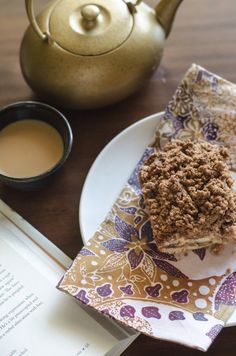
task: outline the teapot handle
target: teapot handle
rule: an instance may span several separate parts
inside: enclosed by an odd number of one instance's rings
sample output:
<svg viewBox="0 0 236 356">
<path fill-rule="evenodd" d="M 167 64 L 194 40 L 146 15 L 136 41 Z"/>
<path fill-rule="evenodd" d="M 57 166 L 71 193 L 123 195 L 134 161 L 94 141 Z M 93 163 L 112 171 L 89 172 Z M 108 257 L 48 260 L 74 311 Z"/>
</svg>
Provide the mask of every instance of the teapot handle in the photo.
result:
<svg viewBox="0 0 236 356">
<path fill-rule="evenodd" d="M 30 22 L 32 27 L 35 32 L 39 37 L 41 40 L 46 41 L 46 39 L 49 43 L 50 38 L 51 40 L 50 34 L 41 30 L 36 20 L 34 12 L 33 4 L 33 0 L 25 0 L 25 3 L 26 11 L 29 21 Z"/>
</svg>

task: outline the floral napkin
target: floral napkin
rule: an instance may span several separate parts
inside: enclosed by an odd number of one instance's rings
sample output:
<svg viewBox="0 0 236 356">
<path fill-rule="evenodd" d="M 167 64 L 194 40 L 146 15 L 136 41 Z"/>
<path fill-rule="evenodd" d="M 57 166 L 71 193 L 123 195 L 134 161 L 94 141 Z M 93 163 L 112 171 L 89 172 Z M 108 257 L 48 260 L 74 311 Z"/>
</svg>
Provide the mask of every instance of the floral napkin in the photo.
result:
<svg viewBox="0 0 236 356">
<path fill-rule="evenodd" d="M 58 288 L 70 294 L 83 303 L 110 317 L 143 333 L 152 337 L 180 343 L 195 348 L 206 351 L 223 327 L 236 307 L 236 245 L 228 244 L 219 255 L 214 255 L 207 249 L 201 249 L 190 252 L 179 260 L 173 255 L 160 252 L 155 244 L 140 188 L 139 179 L 139 170 L 141 165 L 154 150 L 159 149 L 171 138 L 181 138 L 204 139 L 220 145 L 228 145 L 231 152 L 230 166 L 233 171 L 236 166 L 234 145 L 236 130 L 236 86 L 196 65 L 192 65 L 188 71 L 166 109 L 165 113 L 156 130 L 154 143 L 147 147 L 140 161 L 113 206 L 95 234 L 77 256 L 72 265 L 59 284 Z"/>
</svg>

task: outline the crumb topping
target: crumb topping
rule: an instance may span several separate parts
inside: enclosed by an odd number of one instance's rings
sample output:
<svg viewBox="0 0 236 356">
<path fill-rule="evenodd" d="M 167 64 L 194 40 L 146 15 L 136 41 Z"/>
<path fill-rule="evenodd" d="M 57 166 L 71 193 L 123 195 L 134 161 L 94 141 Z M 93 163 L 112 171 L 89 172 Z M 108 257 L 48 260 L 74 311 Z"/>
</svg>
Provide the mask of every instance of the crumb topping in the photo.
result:
<svg viewBox="0 0 236 356">
<path fill-rule="evenodd" d="M 227 165 L 225 162 L 228 157 L 227 149 L 216 146 L 206 142 L 195 142 L 189 141 L 173 140 L 165 146 L 164 150 L 152 154 L 142 167 L 140 173 L 140 179 L 145 200 L 150 214 L 150 218 L 154 235 L 158 241 L 166 240 L 175 234 L 189 236 L 196 239 L 210 232 L 223 236 L 231 234 L 236 225 L 236 193 L 232 190 L 233 182 Z"/>
</svg>

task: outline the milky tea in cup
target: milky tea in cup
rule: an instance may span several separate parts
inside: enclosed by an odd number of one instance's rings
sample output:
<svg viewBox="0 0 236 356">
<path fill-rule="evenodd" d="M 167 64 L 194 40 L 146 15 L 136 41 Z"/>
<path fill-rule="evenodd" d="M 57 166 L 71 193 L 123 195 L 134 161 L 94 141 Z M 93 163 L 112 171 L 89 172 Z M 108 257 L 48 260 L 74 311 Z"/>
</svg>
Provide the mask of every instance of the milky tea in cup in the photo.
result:
<svg viewBox="0 0 236 356">
<path fill-rule="evenodd" d="M 62 158 L 64 150 L 64 144 L 61 136 L 57 130 L 51 125 L 44 121 L 33 119 L 21 119 L 21 120 L 13 122 L 3 128 L 0 132 L 0 173 L 6 176 L 18 178 L 34 177 L 48 171 L 54 167 L 59 161 Z"/>
</svg>

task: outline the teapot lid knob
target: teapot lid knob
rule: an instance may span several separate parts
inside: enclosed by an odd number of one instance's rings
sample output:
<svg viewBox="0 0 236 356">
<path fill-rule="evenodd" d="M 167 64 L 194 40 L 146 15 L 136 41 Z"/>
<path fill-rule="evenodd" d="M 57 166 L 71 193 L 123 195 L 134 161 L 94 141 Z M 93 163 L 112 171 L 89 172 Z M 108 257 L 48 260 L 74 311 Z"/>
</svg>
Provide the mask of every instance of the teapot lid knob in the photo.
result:
<svg viewBox="0 0 236 356">
<path fill-rule="evenodd" d="M 50 30 L 50 34 L 54 41 L 56 43 L 65 50 L 74 54 L 74 55 L 95 56 L 110 52 L 122 45 L 128 39 L 134 28 L 134 15 L 131 14 L 126 2 L 132 0 L 57 0 L 50 14 L 47 26 Z"/>
<path fill-rule="evenodd" d="M 81 9 L 81 13 L 84 23 L 85 27 L 89 27 L 90 28 L 96 22 L 98 15 L 99 17 L 100 12 L 100 8 L 97 6 L 93 4 L 87 4 L 89 5 L 84 5 Z"/>
</svg>

